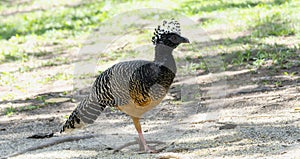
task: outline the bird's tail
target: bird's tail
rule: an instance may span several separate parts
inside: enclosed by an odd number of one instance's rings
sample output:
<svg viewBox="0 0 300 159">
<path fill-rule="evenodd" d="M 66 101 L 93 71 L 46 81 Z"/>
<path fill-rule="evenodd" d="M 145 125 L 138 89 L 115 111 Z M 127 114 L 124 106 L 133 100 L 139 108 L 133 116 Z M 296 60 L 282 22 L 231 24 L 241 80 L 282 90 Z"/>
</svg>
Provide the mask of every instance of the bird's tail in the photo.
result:
<svg viewBox="0 0 300 159">
<path fill-rule="evenodd" d="M 70 131 L 76 128 L 80 128 L 84 126 L 86 124 L 92 124 L 97 118 L 104 109 L 106 106 L 100 104 L 91 98 L 91 96 L 89 96 L 81 101 L 79 105 L 76 108 L 71 114 L 68 119 L 62 127 L 60 131 L 60 133 Z"/>
</svg>

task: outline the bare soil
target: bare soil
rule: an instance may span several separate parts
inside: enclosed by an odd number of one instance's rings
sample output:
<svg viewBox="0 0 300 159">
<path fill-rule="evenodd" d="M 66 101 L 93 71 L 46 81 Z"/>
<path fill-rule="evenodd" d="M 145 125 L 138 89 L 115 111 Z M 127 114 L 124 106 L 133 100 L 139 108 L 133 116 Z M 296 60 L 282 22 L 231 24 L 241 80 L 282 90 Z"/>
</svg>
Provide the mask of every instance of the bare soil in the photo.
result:
<svg viewBox="0 0 300 159">
<path fill-rule="evenodd" d="M 59 81 L 49 84 L 39 84 L 28 87 L 28 95 L 16 95 L 16 99 L 0 102 L 0 108 L 15 107 L 30 105 L 42 105 L 44 101 L 35 100 L 37 96 L 43 96 L 48 103 L 38 109 L 16 112 L 12 116 L 5 115 L 2 109 L 0 116 L 0 156 L 4 157 L 65 136 L 96 135 L 96 137 L 57 144 L 21 154 L 12 158 L 50 159 L 57 158 L 101 158 L 105 159 L 120 158 L 142 159 L 147 158 L 161 159 L 210 158 L 282 158 L 295 159 L 300 158 L 300 113 L 299 109 L 300 87 L 299 67 L 294 66 L 288 69 L 282 69 L 275 71 L 263 68 L 252 70 L 242 68 L 232 68 L 227 71 L 209 73 L 201 70 L 195 75 L 191 76 L 180 72 L 177 76 L 165 100 L 153 110 L 145 114 L 141 124 L 147 141 L 157 140 L 165 142 L 165 144 L 150 144 L 158 149 L 163 148 L 162 152 L 154 154 L 140 154 L 137 145 L 127 147 L 119 152 L 113 153 L 114 149 L 124 144 L 135 140 L 137 133 L 130 118 L 121 112 L 108 108 L 102 113 L 94 124 L 68 134 L 60 134 L 52 138 L 38 139 L 30 139 L 26 137 L 39 133 L 57 132 L 65 120 L 65 116 L 70 114 L 79 101 L 73 99 L 77 94 L 72 92 L 72 81 Z M 75 68 L 69 63 L 62 65 L 42 68 L 36 71 L 16 75 L 18 76 L 17 82 L 21 79 L 29 79 L 34 76 L 42 78 L 50 74 L 63 70 L 71 73 Z M 71 62 L 81 60 L 74 56 L 75 49 L 68 52 L 64 52 L 59 56 L 68 56 Z M 1 69 L 13 69 L 18 63 L 1 64 Z M 3 87 L 0 95 L 4 95 L 13 91 L 8 87 Z M 283 75 L 285 72 L 297 72 L 292 76 Z M 82 91 L 81 95 L 86 95 L 88 91 Z M 13 12 L 1 14 L 15 14 Z"/>
<path fill-rule="evenodd" d="M 285 77 L 281 76 L 283 71 L 293 72 L 300 68 L 292 68 L 270 75 L 269 70 L 260 70 L 253 72 L 248 70 L 230 71 L 199 76 L 184 80 L 178 77 L 166 99 L 157 108 L 146 114 L 141 123 L 147 140 L 159 140 L 167 143 L 158 145 L 157 148 L 167 146 L 163 151 L 157 154 L 138 154 L 138 145 L 125 148 L 120 152 L 114 153 L 111 149 L 134 140 L 137 134 L 129 117 L 118 111 L 107 109 L 99 118 L 96 123 L 88 126 L 84 129 L 66 135 L 98 134 L 98 137 L 71 142 L 67 142 L 22 154 L 12 158 L 299 158 L 300 128 L 300 113 L 295 107 L 299 107 L 300 83 L 297 77 Z M 61 116 L 69 114 L 77 103 L 67 102 L 54 103 L 36 110 L 21 112 L 15 115 L 9 116 L 2 115 L 0 119 L 1 123 L 1 157 L 24 149 L 50 141 L 56 138 L 36 139 L 27 139 L 27 137 L 40 132 L 50 132 L 58 129 L 65 119 Z M 46 98 L 68 98 L 68 96 L 61 97 L 59 91 L 46 94 Z M 199 96 L 191 96 L 184 89 L 191 89 L 191 93 L 195 93 L 191 88 L 199 88 Z M 279 80 L 280 79 L 284 82 L 279 86 L 272 84 L 267 85 L 262 82 Z M 12 104 L 29 101 L 11 101 Z M 227 93 L 215 93 L 222 90 Z"/>
</svg>

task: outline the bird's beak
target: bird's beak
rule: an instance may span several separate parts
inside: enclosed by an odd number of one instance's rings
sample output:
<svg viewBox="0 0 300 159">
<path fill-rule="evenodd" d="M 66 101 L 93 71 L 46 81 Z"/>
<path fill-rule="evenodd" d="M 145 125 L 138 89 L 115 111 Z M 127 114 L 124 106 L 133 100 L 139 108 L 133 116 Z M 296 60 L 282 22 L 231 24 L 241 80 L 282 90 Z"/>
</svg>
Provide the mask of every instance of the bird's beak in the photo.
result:
<svg viewBox="0 0 300 159">
<path fill-rule="evenodd" d="M 188 39 L 184 37 L 182 37 L 182 42 L 180 43 L 190 43 L 189 39 Z"/>
</svg>

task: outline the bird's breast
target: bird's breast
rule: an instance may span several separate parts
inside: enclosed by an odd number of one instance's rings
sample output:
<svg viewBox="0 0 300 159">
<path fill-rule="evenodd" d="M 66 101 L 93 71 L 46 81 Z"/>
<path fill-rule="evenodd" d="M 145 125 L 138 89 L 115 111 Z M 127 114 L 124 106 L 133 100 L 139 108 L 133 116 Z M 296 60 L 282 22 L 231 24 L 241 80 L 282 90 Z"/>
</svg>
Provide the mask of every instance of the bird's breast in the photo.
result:
<svg viewBox="0 0 300 159">
<path fill-rule="evenodd" d="M 163 97 L 159 98 L 161 99 L 152 100 L 150 99 L 147 103 L 143 103 L 143 105 L 141 105 L 135 102 L 135 100 L 130 100 L 128 104 L 120 106 L 117 107 L 123 112 L 131 116 L 132 116 L 140 118 L 143 114 L 152 109 L 156 106 L 162 101 Z"/>
</svg>

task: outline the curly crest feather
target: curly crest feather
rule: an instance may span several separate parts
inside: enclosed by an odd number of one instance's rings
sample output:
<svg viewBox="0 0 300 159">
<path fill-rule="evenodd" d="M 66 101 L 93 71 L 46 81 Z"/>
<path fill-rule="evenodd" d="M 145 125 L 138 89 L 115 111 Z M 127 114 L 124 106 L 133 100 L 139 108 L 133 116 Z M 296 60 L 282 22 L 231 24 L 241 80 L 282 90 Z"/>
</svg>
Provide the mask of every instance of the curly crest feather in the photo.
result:
<svg viewBox="0 0 300 159">
<path fill-rule="evenodd" d="M 162 35 L 170 33 L 177 33 L 179 35 L 181 34 L 180 23 L 177 21 L 173 19 L 172 18 L 170 22 L 169 20 L 169 22 L 165 20 L 164 19 L 163 24 L 161 27 L 159 24 L 157 28 L 155 28 L 154 36 L 152 37 L 152 41 L 155 46 L 161 39 Z"/>
</svg>

